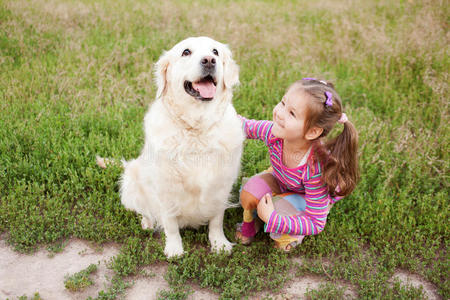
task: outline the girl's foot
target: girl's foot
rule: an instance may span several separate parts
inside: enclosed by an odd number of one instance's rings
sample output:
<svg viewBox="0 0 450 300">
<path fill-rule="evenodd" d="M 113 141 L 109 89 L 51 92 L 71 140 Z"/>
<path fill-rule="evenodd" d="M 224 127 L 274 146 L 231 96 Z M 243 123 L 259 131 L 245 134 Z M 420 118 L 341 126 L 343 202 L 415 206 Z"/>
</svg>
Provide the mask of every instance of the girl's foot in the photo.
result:
<svg viewBox="0 0 450 300">
<path fill-rule="evenodd" d="M 275 240 L 274 247 L 275 248 L 287 253 L 291 252 L 296 246 L 300 245 L 304 237 L 305 236 L 301 236 L 299 239 L 294 241 L 288 242 L 279 241 Z"/>
<path fill-rule="evenodd" d="M 235 235 L 235 240 L 244 245 L 248 245 L 252 243 L 254 240 L 254 236 L 250 237 L 245 237 L 239 229 L 237 229 Z M 239 225 L 241 225 L 241 223 L 236 224 Z"/>
<path fill-rule="evenodd" d="M 244 245 L 248 245 L 252 243 L 254 240 L 254 235 L 260 230 L 262 223 L 259 219 L 256 219 L 249 223 L 253 223 L 254 228 L 254 232 L 253 232 L 248 236 L 244 235 L 243 232 L 243 223 L 237 223 L 236 226 L 236 230 L 235 237 L 238 242 Z M 247 222 L 247 226 L 252 225 L 248 223 Z M 244 232 L 246 231 L 245 229 Z"/>
</svg>

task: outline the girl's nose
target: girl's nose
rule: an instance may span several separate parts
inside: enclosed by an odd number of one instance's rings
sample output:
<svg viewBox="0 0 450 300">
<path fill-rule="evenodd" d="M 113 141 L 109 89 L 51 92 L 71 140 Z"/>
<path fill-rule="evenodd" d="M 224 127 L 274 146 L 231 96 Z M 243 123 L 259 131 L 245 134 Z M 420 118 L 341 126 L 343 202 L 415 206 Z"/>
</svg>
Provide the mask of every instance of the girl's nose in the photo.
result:
<svg viewBox="0 0 450 300">
<path fill-rule="evenodd" d="M 279 120 L 279 115 L 276 108 L 275 110 L 274 108 L 273 112 L 273 116 L 274 120 Z"/>
</svg>

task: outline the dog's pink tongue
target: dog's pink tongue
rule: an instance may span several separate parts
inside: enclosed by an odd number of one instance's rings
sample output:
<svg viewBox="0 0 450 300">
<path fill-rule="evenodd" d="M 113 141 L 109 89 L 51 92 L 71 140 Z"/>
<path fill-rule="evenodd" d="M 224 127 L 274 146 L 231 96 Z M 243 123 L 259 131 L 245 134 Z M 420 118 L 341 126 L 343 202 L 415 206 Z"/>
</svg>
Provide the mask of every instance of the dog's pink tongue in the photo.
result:
<svg viewBox="0 0 450 300">
<path fill-rule="evenodd" d="M 196 82 L 198 83 L 193 82 L 192 85 L 194 89 L 200 93 L 201 97 L 206 98 L 213 98 L 215 94 L 216 88 L 214 84 L 212 82 L 208 81 L 203 81 L 201 82 Z"/>
</svg>

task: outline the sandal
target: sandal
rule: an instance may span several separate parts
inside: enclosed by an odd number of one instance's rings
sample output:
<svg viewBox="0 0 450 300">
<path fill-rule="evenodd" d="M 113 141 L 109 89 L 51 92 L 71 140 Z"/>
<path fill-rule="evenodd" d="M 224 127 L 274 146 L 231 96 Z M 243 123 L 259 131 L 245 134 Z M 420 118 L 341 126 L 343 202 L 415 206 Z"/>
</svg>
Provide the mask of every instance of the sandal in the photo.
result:
<svg viewBox="0 0 450 300">
<path fill-rule="evenodd" d="M 297 240 L 293 241 L 282 241 L 284 240 L 279 241 L 275 240 L 274 247 L 275 248 L 287 253 L 291 252 L 295 247 L 301 244 L 304 237 L 305 236 L 300 236 Z"/>
<path fill-rule="evenodd" d="M 250 245 L 254 240 L 254 236 L 252 237 L 248 237 L 244 236 L 240 230 L 238 229 L 237 228 L 235 235 L 235 239 L 241 244 L 246 245 Z M 236 224 L 239 225 L 240 225 L 240 223 Z"/>
<path fill-rule="evenodd" d="M 254 241 L 255 237 L 253 236 L 244 236 L 242 232 L 242 227 L 243 223 L 237 223 L 236 226 L 235 240 L 244 245 L 248 245 L 252 243 Z M 255 235 L 260 229 L 262 224 L 260 223 L 263 222 L 258 219 L 255 219 Z"/>
</svg>

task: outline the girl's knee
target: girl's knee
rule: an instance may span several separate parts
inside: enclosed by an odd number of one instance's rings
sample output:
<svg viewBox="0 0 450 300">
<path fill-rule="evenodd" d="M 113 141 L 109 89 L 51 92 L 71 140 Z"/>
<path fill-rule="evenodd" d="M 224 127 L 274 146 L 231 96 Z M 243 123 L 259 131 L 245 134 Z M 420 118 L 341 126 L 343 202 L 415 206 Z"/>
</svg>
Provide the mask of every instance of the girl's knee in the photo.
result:
<svg viewBox="0 0 450 300">
<path fill-rule="evenodd" d="M 258 175 L 256 175 L 249 179 L 247 183 L 243 186 L 241 194 L 245 191 L 246 192 L 250 194 L 258 200 L 262 198 L 266 193 L 272 194 L 272 189 L 262 177 Z"/>
<path fill-rule="evenodd" d="M 257 205 L 258 205 L 259 199 L 249 192 L 245 190 L 242 190 L 240 195 L 240 199 L 242 207 L 246 210 L 251 210 L 256 209 Z"/>
</svg>

